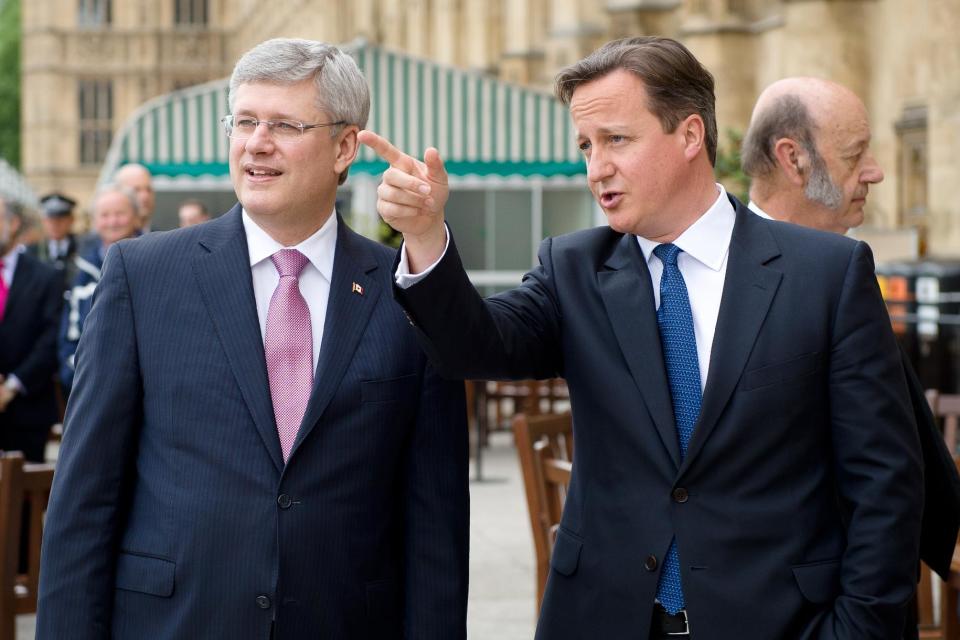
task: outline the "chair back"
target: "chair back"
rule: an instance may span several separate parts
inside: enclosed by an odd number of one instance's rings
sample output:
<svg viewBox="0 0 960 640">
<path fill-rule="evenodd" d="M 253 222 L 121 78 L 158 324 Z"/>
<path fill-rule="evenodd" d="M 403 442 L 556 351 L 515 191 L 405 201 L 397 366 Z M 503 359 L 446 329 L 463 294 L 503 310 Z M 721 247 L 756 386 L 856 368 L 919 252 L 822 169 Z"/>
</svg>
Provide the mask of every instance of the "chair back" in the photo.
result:
<svg viewBox="0 0 960 640">
<path fill-rule="evenodd" d="M 571 414 L 567 412 L 560 414 L 545 414 L 530 416 L 518 414 L 513 417 L 513 430 L 522 472 L 536 556 L 537 606 L 539 611 L 549 569 L 549 563 L 572 471 L 573 451 L 573 431 Z"/>
<path fill-rule="evenodd" d="M 958 435 L 960 435 L 960 394 L 947 394 L 941 393 L 934 389 L 928 389 L 925 394 L 932 412 L 940 425 L 947 448 L 952 455 L 957 455 Z"/>
<path fill-rule="evenodd" d="M 0 640 L 15 640 L 16 615 L 36 612 L 43 525 L 54 473 L 54 464 L 25 464 L 22 452 L 6 452 L 0 458 Z M 25 560 L 25 571 L 21 571 L 21 561 Z"/>
</svg>

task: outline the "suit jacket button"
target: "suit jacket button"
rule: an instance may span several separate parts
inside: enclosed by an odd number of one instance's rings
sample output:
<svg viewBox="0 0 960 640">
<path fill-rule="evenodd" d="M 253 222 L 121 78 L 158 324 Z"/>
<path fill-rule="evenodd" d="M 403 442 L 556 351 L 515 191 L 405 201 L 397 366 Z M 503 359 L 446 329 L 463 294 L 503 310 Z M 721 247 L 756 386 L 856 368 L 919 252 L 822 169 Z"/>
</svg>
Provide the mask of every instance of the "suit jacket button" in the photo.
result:
<svg viewBox="0 0 960 640">
<path fill-rule="evenodd" d="M 649 555 L 645 560 L 644 567 L 647 571 L 652 572 L 656 570 L 658 565 L 658 561 L 655 555 Z"/>
<path fill-rule="evenodd" d="M 271 601 L 269 597 L 265 595 L 260 595 L 256 597 L 256 603 L 259 608 L 264 609 L 269 609 L 271 606 Z"/>
<path fill-rule="evenodd" d="M 687 502 L 688 498 L 688 491 L 684 488 L 680 487 L 673 490 L 672 495 L 674 500 L 679 503 L 683 503 Z"/>
<path fill-rule="evenodd" d="M 293 502 L 289 495 L 285 494 L 281 494 L 276 501 L 281 509 L 287 509 L 291 506 Z"/>
</svg>

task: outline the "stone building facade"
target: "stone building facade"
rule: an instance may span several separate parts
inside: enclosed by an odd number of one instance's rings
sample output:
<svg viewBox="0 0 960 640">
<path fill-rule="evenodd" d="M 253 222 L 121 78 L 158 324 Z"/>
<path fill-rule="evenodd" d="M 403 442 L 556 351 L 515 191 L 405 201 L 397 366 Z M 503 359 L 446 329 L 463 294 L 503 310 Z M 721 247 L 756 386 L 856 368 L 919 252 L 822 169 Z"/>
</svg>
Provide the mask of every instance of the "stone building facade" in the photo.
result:
<svg viewBox="0 0 960 640">
<path fill-rule="evenodd" d="M 57 188 L 86 200 L 91 196 L 110 137 L 132 111 L 149 98 L 185 86 L 228 75 L 236 58 L 255 43 L 273 36 L 307 37 L 340 43 L 363 37 L 371 42 L 450 65 L 482 71 L 511 82 L 549 87 L 554 72 L 610 39 L 626 35 L 663 34 L 683 40 L 717 77 L 720 129 L 744 130 L 756 95 L 770 82 L 788 75 L 815 75 L 850 85 L 864 100 L 871 115 L 875 151 L 887 179 L 873 188 L 868 203 L 868 224 L 885 229 L 917 227 L 932 253 L 960 255 L 960 158 L 960 0 L 545 0 L 286 0 L 269 4 L 256 0 L 23 0 L 23 102 L 22 141 L 24 174 L 38 192 Z"/>
</svg>

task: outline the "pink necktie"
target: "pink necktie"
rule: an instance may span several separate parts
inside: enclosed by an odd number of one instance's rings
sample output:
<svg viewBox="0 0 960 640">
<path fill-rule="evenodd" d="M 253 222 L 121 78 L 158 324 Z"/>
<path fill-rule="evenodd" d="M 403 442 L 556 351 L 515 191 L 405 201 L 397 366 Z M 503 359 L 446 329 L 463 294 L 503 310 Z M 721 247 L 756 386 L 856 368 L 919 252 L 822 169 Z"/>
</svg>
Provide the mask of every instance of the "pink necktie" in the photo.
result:
<svg viewBox="0 0 960 640">
<path fill-rule="evenodd" d="M 313 383 L 312 331 L 309 308 L 299 289 L 299 275 L 308 262 L 307 257 L 295 249 L 283 249 L 274 254 L 271 258 L 281 277 L 270 302 L 267 318 L 265 350 L 270 389 L 284 461 L 288 459 L 307 406 Z"/>
<path fill-rule="evenodd" d="M 9 288 L 3 276 L 4 261 L 0 259 L 0 321 L 2 321 L 4 317 L 6 304 L 9 292 Z"/>
</svg>

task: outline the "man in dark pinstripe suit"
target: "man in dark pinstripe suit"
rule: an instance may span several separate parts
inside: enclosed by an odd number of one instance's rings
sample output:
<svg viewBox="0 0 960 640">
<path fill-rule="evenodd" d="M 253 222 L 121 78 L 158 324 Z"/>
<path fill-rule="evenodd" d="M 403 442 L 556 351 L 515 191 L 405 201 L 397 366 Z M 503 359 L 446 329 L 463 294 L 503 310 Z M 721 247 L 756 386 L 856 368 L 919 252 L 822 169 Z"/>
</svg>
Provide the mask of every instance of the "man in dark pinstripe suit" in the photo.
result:
<svg viewBox="0 0 960 640">
<path fill-rule="evenodd" d="M 199 226 L 120 242 L 110 250 L 76 356 L 76 377 L 45 534 L 37 638 L 130 639 L 465 638 L 468 524 L 467 449 L 462 385 L 441 380 L 426 362 L 402 313 L 390 298 L 393 252 L 352 232 L 334 211 L 336 191 L 357 153 L 357 132 L 368 120 L 368 86 L 351 58 L 332 46 L 305 40 L 269 40 L 245 54 L 235 68 L 230 89 L 230 172 L 240 203 L 220 218 Z"/>
</svg>

